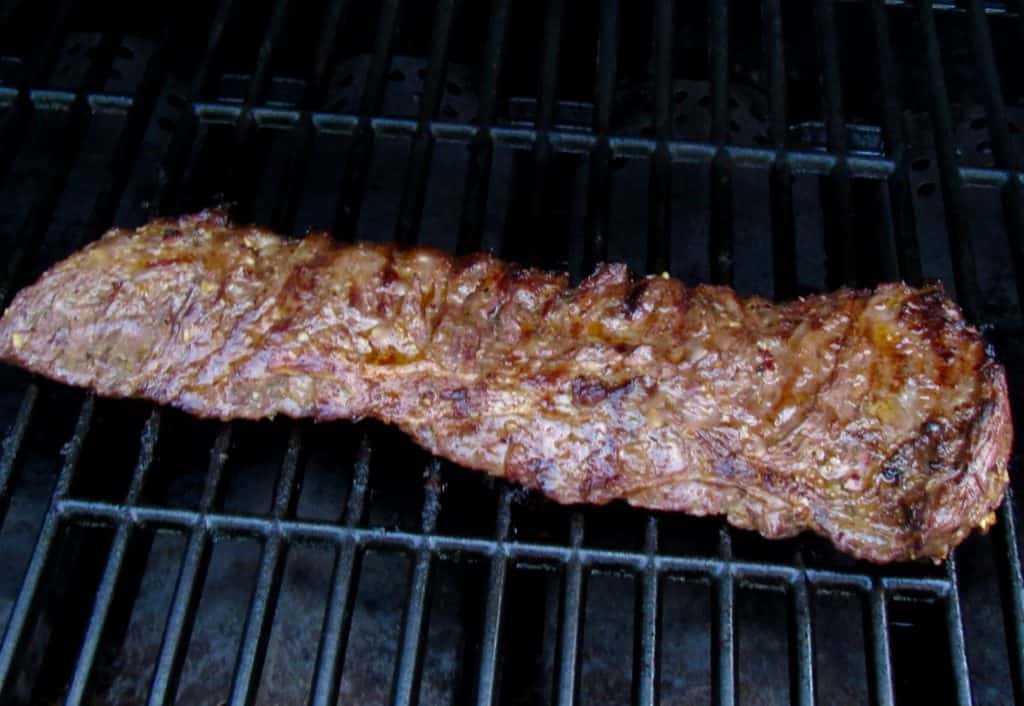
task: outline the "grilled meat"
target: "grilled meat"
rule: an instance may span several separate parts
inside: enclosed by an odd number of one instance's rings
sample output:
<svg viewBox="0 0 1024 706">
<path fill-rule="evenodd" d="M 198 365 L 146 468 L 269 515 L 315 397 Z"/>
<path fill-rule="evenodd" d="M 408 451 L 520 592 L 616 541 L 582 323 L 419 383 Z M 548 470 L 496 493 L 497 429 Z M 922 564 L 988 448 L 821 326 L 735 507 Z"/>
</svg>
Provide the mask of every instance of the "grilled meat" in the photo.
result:
<svg viewBox="0 0 1024 706">
<path fill-rule="evenodd" d="M 855 556 L 879 562 L 943 556 L 975 527 L 988 527 L 1005 490 L 1012 432 L 1004 371 L 941 288 L 891 284 L 774 304 L 715 286 L 688 287 L 663 275 L 634 280 L 621 265 L 604 265 L 574 289 L 565 275 L 515 267 L 486 255 L 455 258 L 433 250 L 362 244 L 341 247 L 322 234 L 293 241 L 256 228 L 232 226 L 222 212 L 208 211 L 195 216 L 155 221 L 135 231 L 116 230 L 57 265 L 17 297 L 0 322 L 0 359 L 106 396 L 147 398 L 203 417 L 259 419 L 279 414 L 324 420 L 372 417 L 398 426 L 434 454 L 539 491 L 560 503 L 604 503 L 618 498 L 645 508 L 726 515 L 730 523 L 775 538 L 813 530 Z"/>
</svg>

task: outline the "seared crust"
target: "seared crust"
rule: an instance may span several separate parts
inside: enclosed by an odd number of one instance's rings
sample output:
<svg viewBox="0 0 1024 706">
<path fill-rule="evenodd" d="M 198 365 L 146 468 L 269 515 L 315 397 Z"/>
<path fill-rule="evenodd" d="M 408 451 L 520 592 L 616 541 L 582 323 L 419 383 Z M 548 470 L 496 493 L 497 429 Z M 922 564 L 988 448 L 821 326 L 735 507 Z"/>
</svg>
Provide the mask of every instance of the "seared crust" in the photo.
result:
<svg viewBox="0 0 1024 706">
<path fill-rule="evenodd" d="M 731 524 L 777 538 L 811 529 L 855 556 L 879 562 L 943 556 L 976 526 L 988 527 L 1005 490 L 1012 433 L 1004 370 L 987 352 L 981 337 L 939 288 L 891 284 L 774 304 L 713 286 L 687 287 L 665 276 L 634 280 L 621 265 L 604 265 L 573 290 L 565 275 L 518 268 L 483 254 L 457 259 L 436 251 L 363 244 L 340 246 L 321 233 L 292 241 L 256 228 L 232 226 L 222 212 L 210 211 L 178 219 L 155 221 L 135 231 L 116 230 L 59 264 L 18 295 L 0 322 L 0 359 L 106 396 L 147 398 L 203 417 L 260 419 L 280 414 L 324 420 L 372 417 L 397 425 L 434 454 L 540 491 L 560 503 L 627 501 L 636 506 L 726 516 Z"/>
</svg>

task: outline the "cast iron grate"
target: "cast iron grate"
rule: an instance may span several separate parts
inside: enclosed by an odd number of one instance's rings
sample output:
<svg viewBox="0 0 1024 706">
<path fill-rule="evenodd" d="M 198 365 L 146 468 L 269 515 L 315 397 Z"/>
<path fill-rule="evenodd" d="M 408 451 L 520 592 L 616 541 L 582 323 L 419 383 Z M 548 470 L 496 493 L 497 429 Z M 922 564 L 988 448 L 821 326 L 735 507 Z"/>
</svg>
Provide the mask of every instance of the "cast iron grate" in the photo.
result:
<svg viewBox="0 0 1024 706">
<path fill-rule="evenodd" d="M 1024 79 L 1015 61 L 1024 26 L 1019 2 L 622 2 L 296 1 L 185 3 L 157 8 L 11 0 L 0 4 L 0 233 L 4 248 L 0 300 L 107 226 L 229 202 L 237 216 L 290 232 L 328 226 L 337 237 L 427 242 L 452 250 L 495 249 L 506 256 L 582 275 L 596 260 L 609 259 L 775 297 L 891 279 L 940 279 L 990 335 L 1009 371 L 1015 400 L 1024 368 L 1020 355 L 1024 209 L 1018 125 L 1024 126 Z M 999 703 L 1024 701 L 1024 588 L 1012 495 L 990 537 L 974 537 L 943 566 L 870 567 L 848 560 L 812 538 L 770 544 L 714 521 L 605 508 L 558 508 L 424 456 L 397 435 L 374 425 L 214 424 L 134 403 L 102 401 L 5 369 L 0 380 L 4 440 L 0 468 L 1 617 L 0 698 L 4 703 L 339 702 L 450 703 L 774 702 Z M 306 652 L 280 655 L 284 629 L 315 616 Z M 316 574 L 321 592 L 305 606 L 289 592 Z M 124 656 L 139 623 L 152 651 Z M 217 594 L 233 617 L 206 629 Z M 392 644 L 365 638 L 391 619 Z"/>
</svg>

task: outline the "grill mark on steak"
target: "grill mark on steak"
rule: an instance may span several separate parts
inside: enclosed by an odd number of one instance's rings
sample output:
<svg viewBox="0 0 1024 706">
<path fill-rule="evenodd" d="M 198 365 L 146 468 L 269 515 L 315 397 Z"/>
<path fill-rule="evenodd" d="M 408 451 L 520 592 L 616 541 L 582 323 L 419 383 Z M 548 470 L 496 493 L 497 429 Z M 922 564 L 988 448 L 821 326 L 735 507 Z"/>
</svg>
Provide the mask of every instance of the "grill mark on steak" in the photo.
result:
<svg viewBox="0 0 1024 706">
<path fill-rule="evenodd" d="M 637 313 L 641 306 L 644 295 L 648 291 L 649 279 L 642 279 L 633 283 L 623 301 L 624 310 L 627 317 L 631 318 Z"/>
<path fill-rule="evenodd" d="M 631 378 L 617 384 L 609 385 L 598 378 L 587 376 L 578 376 L 572 380 L 572 394 L 574 402 L 581 405 L 588 406 L 596 405 L 610 397 L 616 397 L 626 393 L 636 384 L 638 378 Z"/>
<path fill-rule="evenodd" d="M 523 485 L 562 503 L 624 500 L 641 507 L 726 516 L 731 523 L 775 538 L 813 530 L 853 555 L 879 562 L 925 557 L 940 559 L 975 527 L 987 528 L 1005 491 L 1012 432 L 1004 372 L 978 333 L 939 289 L 892 284 L 773 304 L 714 286 L 687 287 L 664 276 L 632 280 L 623 265 L 604 265 L 572 290 L 567 276 L 507 265 L 487 255 L 453 258 L 433 250 L 362 244 L 341 247 L 320 233 L 294 242 L 255 228 L 234 227 L 217 211 L 111 233 L 54 267 L 18 295 L 0 322 L 0 359 L 108 396 L 147 398 L 205 417 L 257 419 L 281 414 L 322 420 L 372 417 L 398 425 L 432 453 Z"/>
<path fill-rule="evenodd" d="M 847 343 L 861 312 L 859 310 L 856 315 L 848 313 L 842 332 L 838 338 L 837 351 L 829 371 L 810 394 L 813 403 L 805 407 L 802 412 L 795 415 L 773 436 L 776 443 L 781 443 L 805 422 L 812 413 L 821 413 L 820 404 L 820 392 L 826 389 L 834 382 L 843 353 L 847 348 Z M 780 404 L 792 396 L 792 387 L 787 380 L 784 384 L 778 402 L 771 411 L 771 418 L 776 420 Z"/>
</svg>

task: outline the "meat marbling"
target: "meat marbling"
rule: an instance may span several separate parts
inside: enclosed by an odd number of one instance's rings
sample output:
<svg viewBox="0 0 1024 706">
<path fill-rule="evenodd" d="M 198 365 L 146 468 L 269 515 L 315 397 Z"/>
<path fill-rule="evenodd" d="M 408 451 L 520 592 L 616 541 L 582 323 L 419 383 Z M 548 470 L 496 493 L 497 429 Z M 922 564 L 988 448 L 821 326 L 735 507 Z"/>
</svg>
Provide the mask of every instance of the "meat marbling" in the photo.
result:
<svg viewBox="0 0 1024 706">
<path fill-rule="evenodd" d="M 1012 432 L 1004 371 L 941 288 L 887 284 L 774 304 L 717 286 L 688 287 L 664 275 L 633 279 L 622 265 L 603 265 L 574 289 L 565 275 L 521 268 L 485 255 L 453 257 L 431 249 L 362 244 L 340 245 L 321 233 L 290 240 L 258 228 L 233 226 L 221 211 L 155 221 L 134 231 L 117 229 L 58 264 L 18 295 L 0 322 L 0 358 L 45 376 L 108 396 L 145 398 L 205 417 L 259 419 L 280 414 L 321 420 L 375 418 L 398 426 L 434 454 L 539 491 L 560 503 L 604 503 L 618 498 L 640 507 L 727 516 L 729 523 L 775 538 L 811 529 L 847 553 L 877 562 L 943 557 L 975 527 L 988 528 L 1005 491 Z"/>
</svg>

